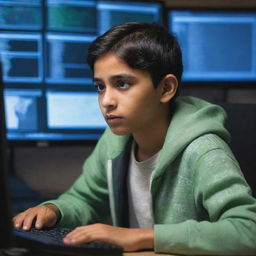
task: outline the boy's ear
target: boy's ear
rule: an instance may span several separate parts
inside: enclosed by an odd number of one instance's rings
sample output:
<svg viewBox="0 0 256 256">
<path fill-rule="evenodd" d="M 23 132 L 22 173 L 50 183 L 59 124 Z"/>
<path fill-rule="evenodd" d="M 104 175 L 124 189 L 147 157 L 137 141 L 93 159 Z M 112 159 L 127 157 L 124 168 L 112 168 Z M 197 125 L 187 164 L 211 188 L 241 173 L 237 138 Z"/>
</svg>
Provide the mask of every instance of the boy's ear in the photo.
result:
<svg viewBox="0 0 256 256">
<path fill-rule="evenodd" d="M 176 93 L 178 85 L 177 77 L 172 74 L 167 74 L 162 80 L 160 84 L 161 90 L 161 99 L 160 99 L 162 103 L 166 103 L 172 99 Z"/>
</svg>

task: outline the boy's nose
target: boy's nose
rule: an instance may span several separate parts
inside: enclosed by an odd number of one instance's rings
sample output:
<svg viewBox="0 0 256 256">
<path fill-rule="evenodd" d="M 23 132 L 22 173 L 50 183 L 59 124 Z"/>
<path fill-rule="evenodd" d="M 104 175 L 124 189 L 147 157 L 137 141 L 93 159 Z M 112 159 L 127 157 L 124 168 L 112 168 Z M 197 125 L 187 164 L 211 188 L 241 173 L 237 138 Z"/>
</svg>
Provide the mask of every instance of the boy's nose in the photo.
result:
<svg viewBox="0 0 256 256">
<path fill-rule="evenodd" d="M 117 104 L 117 102 L 113 91 L 109 89 L 106 89 L 106 90 L 100 101 L 100 102 L 102 106 L 103 107 L 107 109 L 111 108 L 115 108 Z"/>
</svg>

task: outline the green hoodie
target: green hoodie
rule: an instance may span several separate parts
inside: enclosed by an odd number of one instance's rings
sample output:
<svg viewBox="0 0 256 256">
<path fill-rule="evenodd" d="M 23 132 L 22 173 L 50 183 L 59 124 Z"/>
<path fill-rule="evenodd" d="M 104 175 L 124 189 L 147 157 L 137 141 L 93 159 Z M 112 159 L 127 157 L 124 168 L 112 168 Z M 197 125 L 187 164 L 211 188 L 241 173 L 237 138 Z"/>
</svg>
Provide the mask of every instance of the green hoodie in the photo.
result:
<svg viewBox="0 0 256 256">
<path fill-rule="evenodd" d="M 241 172 L 239 165 L 227 144 L 230 135 L 224 127 L 226 115 L 223 109 L 208 102 L 191 97 L 181 97 L 176 100 L 175 109 L 159 159 L 151 181 L 152 207 L 152 212 L 154 220 L 155 244 L 154 251 L 177 254 L 194 255 L 256 255 L 256 200 L 251 196 L 251 192 Z M 56 200 L 47 201 L 54 204 L 60 209 L 61 215 L 59 225 L 73 228 L 77 226 L 98 222 L 104 222 L 111 216 L 113 224 L 119 226 L 128 226 L 126 176 L 130 152 L 131 136 L 116 136 L 108 128 L 97 144 L 94 151 L 84 164 L 83 172 L 71 188 Z"/>
</svg>

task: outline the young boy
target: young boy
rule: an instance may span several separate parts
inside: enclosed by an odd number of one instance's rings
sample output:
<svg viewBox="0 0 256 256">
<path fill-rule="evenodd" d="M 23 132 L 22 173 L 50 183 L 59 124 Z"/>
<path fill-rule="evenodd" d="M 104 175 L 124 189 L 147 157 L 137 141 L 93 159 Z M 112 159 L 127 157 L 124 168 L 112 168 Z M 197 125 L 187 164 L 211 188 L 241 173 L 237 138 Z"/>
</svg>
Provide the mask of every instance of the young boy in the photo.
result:
<svg viewBox="0 0 256 256">
<path fill-rule="evenodd" d="M 157 252 L 180 254 L 215 255 L 256 255 L 256 200 L 250 195 L 250 190 L 228 145 L 229 135 L 224 127 L 225 113 L 220 107 L 192 97 L 176 97 L 182 73 L 182 58 L 180 48 L 176 40 L 164 27 L 155 24 L 127 23 L 113 28 L 93 42 L 88 53 L 88 62 L 94 72 L 94 83 L 99 94 L 99 105 L 109 127 L 99 141 L 94 151 L 84 164 L 84 171 L 71 188 L 57 199 L 27 210 L 14 218 L 14 226 L 28 230 L 33 225 L 39 229 L 56 225 L 75 228 L 63 241 L 68 244 L 75 244 L 98 240 L 120 244 L 126 252 L 144 249 L 153 249 Z M 107 222 L 111 216 L 113 225 L 102 224 Z"/>
</svg>

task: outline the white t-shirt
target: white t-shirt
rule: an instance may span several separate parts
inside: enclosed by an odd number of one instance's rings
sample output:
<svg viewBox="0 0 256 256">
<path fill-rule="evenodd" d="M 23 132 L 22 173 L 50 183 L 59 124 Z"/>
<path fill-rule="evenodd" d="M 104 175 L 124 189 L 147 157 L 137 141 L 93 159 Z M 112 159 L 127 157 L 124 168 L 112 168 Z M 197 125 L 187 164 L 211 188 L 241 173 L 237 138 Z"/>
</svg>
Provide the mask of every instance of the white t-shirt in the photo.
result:
<svg viewBox="0 0 256 256">
<path fill-rule="evenodd" d="M 150 185 L 151 177 L 156 166 L 156 165 L 160 151 L 145 161 L 139 162 L 135 159 L 135 143 L 133 143 L 132 148 L 129 165 L 128 176 L 127 180 L 128 186 L 128 192 L 129 214 L 129 220 L 131 228 L 152 228 L 154 223 L 153 222 L 152 210 L 151 204 L 152 206 L 151 198 Z"/>
</svg>

